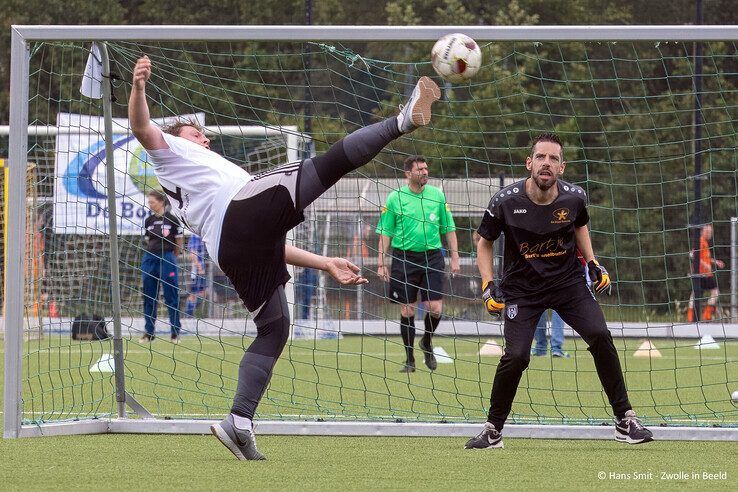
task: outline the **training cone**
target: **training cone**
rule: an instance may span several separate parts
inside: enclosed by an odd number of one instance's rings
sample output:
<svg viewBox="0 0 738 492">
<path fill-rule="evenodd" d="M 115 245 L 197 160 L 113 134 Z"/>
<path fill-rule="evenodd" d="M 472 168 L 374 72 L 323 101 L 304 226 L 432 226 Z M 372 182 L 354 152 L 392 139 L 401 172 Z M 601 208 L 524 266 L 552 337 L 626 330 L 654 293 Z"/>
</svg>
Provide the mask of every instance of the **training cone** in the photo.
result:
<svg viewBox="0 0 738 492">
<path fill-rule="evenodd" d="M 436 357 L 437 363 L 442 364 L 448 364 L 453 363 L 453 361 L 447 352 L 441 346 L 437 346 L 433 348 L 433 353 Z"/>
<path fill-rule="evenodd" d="M 91 372 L 110 373 L 115 372 L 114 365 L 114 360 L 112 354 L 103 354 L 99 360 L 90 367 L 89 371 Z"/>
<path fill-rule="evenodd" d="M 642 343 L 632 356 L 637 357 L 643 357 L 658 358 L 663 356 L 658 349 L 648 340 Z"/>
<path fill-rule="evenodd" d="M 503 350 L 501 346 L 493 340 L 487 340 L 481 348 L 478 355 L 487 356 L 500 356 L 503 354 Z"/>
<path fill-rule="evenodd" d="M 719 349 L 720 345 L 716 342 L 712 336 L 706 333 L 694 347 L 696 349 Z"/>
</svg>

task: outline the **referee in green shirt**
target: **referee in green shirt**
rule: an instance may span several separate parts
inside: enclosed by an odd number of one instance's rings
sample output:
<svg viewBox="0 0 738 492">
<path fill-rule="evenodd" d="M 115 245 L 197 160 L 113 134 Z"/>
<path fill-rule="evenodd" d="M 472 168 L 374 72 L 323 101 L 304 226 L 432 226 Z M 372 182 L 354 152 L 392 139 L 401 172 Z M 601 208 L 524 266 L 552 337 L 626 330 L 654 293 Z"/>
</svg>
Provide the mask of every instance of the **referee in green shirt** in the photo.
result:
<svg viewBox="0 0 738 492">
<path fill-rule="evenodd" d="M 376 231 L 379 236 L 378 276 L 385 281 L 389 281 L 389 297 L 392 302 L 401 304 L 400 330 L 406 352 L 406 361 L 401 371 L 406 373 L 415 372 L 414 347 L 415 328 L 414 319 L 418 295 L 425 304 L 425 332 L 418 346 L 424 352 L 424 361 L 429 370 L 436 370 L 437 364 L 432 345 L 432 336 L 441 319 L 445 264 L 441 249 L 441 234 L 445 234 L 448 248 L 451 254 L 451 271 L 458 274 L 460 267 L 455 224 L 443 193 L 439 188 L 428 185 L 428 164 L 422 156 L 410 156 L 404 162 L 407 185 L 391 192 L 382 211 Z M 391 273 L 387 271 L 386 258 L 390 243 L 393 249 Z"/>
</svg>

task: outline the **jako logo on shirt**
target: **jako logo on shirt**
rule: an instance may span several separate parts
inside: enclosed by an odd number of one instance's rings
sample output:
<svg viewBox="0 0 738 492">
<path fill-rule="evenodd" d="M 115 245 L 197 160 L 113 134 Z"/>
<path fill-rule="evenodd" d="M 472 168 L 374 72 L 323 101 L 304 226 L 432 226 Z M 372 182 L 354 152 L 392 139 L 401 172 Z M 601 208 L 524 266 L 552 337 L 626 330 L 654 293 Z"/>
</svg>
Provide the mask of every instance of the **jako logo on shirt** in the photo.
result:
<svg viewBox="0 0 738 492">
<path fill-rule="evenodd" d="M 513 214 L 523 214 L 527 213 L 527 209 L 514 209 Z"/>
</svg>

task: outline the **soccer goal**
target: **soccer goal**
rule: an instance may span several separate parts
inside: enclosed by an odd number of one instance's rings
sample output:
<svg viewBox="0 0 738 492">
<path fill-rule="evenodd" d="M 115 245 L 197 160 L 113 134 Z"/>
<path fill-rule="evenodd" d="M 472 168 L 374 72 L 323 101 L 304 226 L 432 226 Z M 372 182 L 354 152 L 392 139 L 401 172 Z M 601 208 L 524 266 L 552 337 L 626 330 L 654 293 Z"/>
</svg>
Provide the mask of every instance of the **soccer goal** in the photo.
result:
<svg viewBox="0 0 738 492">
<path fill-rule="evenodd" d="M 146 192 L 158 187 L 145 153 L 130 133 L 125 117 L 132 65 L 146 53 L 155 66 L 147 94 L 155 121 L 188 116 L 207 126 L 214 149 L 253 174 L 319 152 L 349 132 L 395 113 L 420 75 L 433 75 L 429 53 L 435 39 L 451 32 L 464 32 L 482 46 L 483 68 L 468 85 L 444 85 L 432 124 L 389 146 L 371 163 L 345 178 L 311 206 L 288 240 L 306 249 L 351 260 L 361 266 L 369 285 L 342 287 L 315 272 L 294 269 L 288 288 L 294 323 L 291 336 L 257 412 L 257 433 L 470 436 L 485 418 L 493 376 L 502 350 L 502 324 L 489 318 L 480 303 L 473 236 L 490 197 L 503 186 L 524 177 L 528 140 L 543 131 L 556 131 L 565 142 L 566 178 L 588 191 L 594 249 L 614 278 L 614 296 L 599 298 L 620 354 L 631 401 L 642 420 L 661 439 L 738 439 L 738 423 L 738 321 L 736 299 L 736 256 L 738 99 L 737 28 L 685 26 L 436 27 L 162 26 L 13 26 L 11 99 L 4 255 L 5 437 L 114 432 L 207 433 L 209 425 L 229 411 L 242 354 L 256 331 L 224 276 L 206 259 L 206 271 L 195 271 L 187 250 L 178 260 L 182 341 L 170 344 L 166 310 L 160 301 L 155 342 L 138 343 L 143 330 L 141 271 Z M 400 374 L 404 359 L 397 306 L 389 303 L 377 272 L 377 219 L 389 193 L 404 184 L 402 161 L 409 155 L 424 155 L 430 162 L 431 182 L 443 190 L 456 223 L 462 272 L 447 278 L 444 316 L 434 338 L 439 369 Z M 521 382 L 506 431 L 506 436 L 610 438 L 612 417 L 585 343 L 567 327 L 565 346 L 572 358 L 534 357 Z M 712 224 L 711 254 L 728 265 L 714 272 L 718 292 L 702 292 L 692 273 L 699 228 Z M 102 59 L 102 99 L 87 98 L 78 92 L 91 50 Z M 71 337 L 93 316 L 103 317 L 111 336 Z M 206 288 L 192 295 L 192 279 L 200 275 Z M 693 289 L 697 320 L 686 321 Z"/>
</svg>

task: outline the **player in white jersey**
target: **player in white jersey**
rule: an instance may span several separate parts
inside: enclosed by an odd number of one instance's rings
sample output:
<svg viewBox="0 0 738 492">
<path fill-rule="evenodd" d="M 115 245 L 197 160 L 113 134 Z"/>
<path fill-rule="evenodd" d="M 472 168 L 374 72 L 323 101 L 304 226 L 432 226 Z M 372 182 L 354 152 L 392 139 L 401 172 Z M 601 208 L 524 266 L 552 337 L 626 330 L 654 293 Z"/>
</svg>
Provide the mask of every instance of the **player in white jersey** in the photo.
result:
<svg viewBox="0 0 738 492">
<path fill-rule="evenodd" d="M 289 309 L 284 292 L 284 284 L 290 279 L 285 263 L 324 270 L 342 284 L 358 284 L 368 282 L 359 273 L 359 268 L 345 259 L 324 257 L 285 244 L 287 232 L 305 219 L 302 211 L 343 176 L 367 163 L 394 139 L 430 122 L 432 103 L 440 98 L 439 87 L 428 77 L 420 78 L 407 104 L 401 110 L 399 115 L 357 130 L 333 145 L 324 154 L 253 176 L 209 149 L 209 140 L 198 126 L 190 122 L 177 124 L 162 131 L 151 123 L 145 88 L 151 74 L 151 61 L 145 56 L 138 60 L 134 68 L 128 113 L 132 131 L 153 160 L 155 172 L 165 192 L 170 196 L 173 210 L 191 230 L 202 237 L 210 255 L 228 277 L 253 318 L 257 328 L 257 336 L 247 350 L 240 364 L 237 389 L 231 412 L 223 421 L 211 427 L 212 432 L 240 459 L 265 459 L 255 445 L 252 421 L 257 406 L 269 382 L 273 367 L 285 346 L 289 333 Z"/>
</svg>

